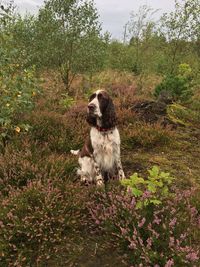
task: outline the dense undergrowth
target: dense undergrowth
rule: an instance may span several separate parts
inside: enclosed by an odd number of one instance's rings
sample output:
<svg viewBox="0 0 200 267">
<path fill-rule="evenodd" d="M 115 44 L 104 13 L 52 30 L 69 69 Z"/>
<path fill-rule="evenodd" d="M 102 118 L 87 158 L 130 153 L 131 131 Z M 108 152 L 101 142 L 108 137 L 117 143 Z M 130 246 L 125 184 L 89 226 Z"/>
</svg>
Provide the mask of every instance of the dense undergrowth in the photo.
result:
<svg viewBox="0 0 200 267">
<path fill-rule="evenodd" d="M 137 102 L 152 100 L 152 91 L 145 95 L 138 91 L 137 80 L 128 74 L 125 80 L 125 74 L 116 80 L 116 74 L 109 71 L 109 77 L 104 73 L 93 79 L 93 89 L 103 87 L 111 93 L 114 99 L 118 116 L 118 126 L 121 134 L 122 148 L 122 161 L 127 179 L 136 171 L 147 182 L 146 172 L 156 164 L 164 173 L 169 172 L 174 178 L 167 188 L 166 194 L 162 195 L 160 189 L 153 192 L 147 187 L 143 187 L 143 180 L 136 181 L 134 186 L 140 191 L 140 195 L 134 195 L 115 180 L 107 184 L 106 191 L 100 191 L 95 188 L 81 186 L 75 172 L 77 161 L 69 152 L 71 148 L 75 149 L 80 147 L 88 133 L 89 128 L 85 121 L 87 94 L 80 91 L 82 79 L 75 80 L 74 87 L 77 91 L 72 101 L 62 102 L 64 89 L 59 81 L 58 75 L 51 73 L 44 74 L 41 93 L 35 97 L 35 108 L 30 112 L 24 113 L 20 120 L 30 126 L 29 131 L 12 132 L 3 149 L 0 156 L 0 199 L 2 204 L 0 210 L 0 236 L 1 266 L 116 266 L 177 266 L 199 266 L 199 229 L 200 225 L 199 208 L 199 175 L 200 169 L 199 152 L 200 129 L 199 124 L 200 100 L 197 93 L 188 103 L 175 103 L 167 108 L 165 116 L 169 119 L 167 125 L 163 125 L 161 120 L 151 123 L 144 120 L 132 108 Z M 162 181 L 156 178 L 147 184 L 157 188 L 163 186 Z M 148 88 L 154 87 L 155 80 L 149 80 Z M 116 250 L 111 253 L 108 248 L 113 246 Z M 110 254 L 117 260 L 111 261 Z M 99 77 L 105 77 L 99 82 Z M 146 200 L 147 205 L 141 205 Z M 152 199 L 152 193 L 156 194 Z"/>
</svg>

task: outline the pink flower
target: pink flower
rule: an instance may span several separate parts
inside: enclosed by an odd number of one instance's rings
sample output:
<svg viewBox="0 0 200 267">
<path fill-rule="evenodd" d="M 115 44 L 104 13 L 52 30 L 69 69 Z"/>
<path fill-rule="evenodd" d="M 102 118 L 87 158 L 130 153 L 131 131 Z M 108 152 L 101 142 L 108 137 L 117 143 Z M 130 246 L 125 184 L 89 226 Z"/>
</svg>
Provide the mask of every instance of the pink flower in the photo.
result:
<svg viewBox="0 0 200 267">
<path fill-rule="evenodd" d="M 121 233 L 122 235 L 126 235 L 127 233 L 127 229 L 120 227 Z"/>
<path fill-rule="evenodd" d="M 138 222 L 138 227 L 141 228 L 142 228 L 146 221 L 146 219 L 144 217 L 139 224 Z"/>
<path fill-rule="evenodd" d="M 192 218 L 193 217 L 195 217 L 198 213 L 197 209 L 195 207 L 191 207 L 190 210 Z"/>
<path fill-rule="evenodd" d="M 191 260 L 189 261 L 194 261 L 199 260 L 199 258 L 197 254 L 198 253 L 192 252 L 186 255 L 186 259 Z"/>
<path fill-rule="evenodd" d="M 159 225 L 161 221 L 161 219 L 159 219 L 156 215 L 155 218 L 153 222 L 155 224 Z"/>
<path fill-rule="evenodd" d="M 177 218 L 175 217 L 170 221 L 169 225 L 170 227 L 174 227 L 177 221 Z"/>
<path fill-rule="evenodd" d="M 174 246 L 174 241 L 175 243 L 174 237 L 170 237 L 169 246 L 172 247 Z"/>
<path fill-rule="evenodd" d="M 133 241 L 132 241 L 129 246 L 130 249 L 136 249 L 137 247 L 135 242 Z"/>
<path fill-rule="evenodd" d="M 152 238 L 151 237 L 147 239 L 147 248 L 150 249 L 152 245 Z"/>
<path fill-rule="evenodd" d="M 170 267 L 174 265 L 174 261 L 175 260 L 171 259 L 170 260 L 169 259 L 165 265 L 165 267 Z"/>
<path fill-rule="evenodd" d="M 149 198 L 151 196 L 151 192 L 147 190 L 143 193 L 142 197 L 144 200 Z"/>
</svg>

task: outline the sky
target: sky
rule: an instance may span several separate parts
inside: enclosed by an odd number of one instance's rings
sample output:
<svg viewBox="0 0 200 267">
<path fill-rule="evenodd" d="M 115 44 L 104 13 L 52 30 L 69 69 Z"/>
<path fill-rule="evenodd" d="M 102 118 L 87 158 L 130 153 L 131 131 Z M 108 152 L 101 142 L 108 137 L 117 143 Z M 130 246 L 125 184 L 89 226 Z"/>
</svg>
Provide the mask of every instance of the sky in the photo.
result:
<svg viewBox="0 0 200 267">
<path fill-rule="evenodd" d="M 107 31 L 111 33 L 112 37 L 118 39 L 122 39 L 125 25 L 128 21 L 130 17 L 130 14 L 132 11 L 137 12 L 139 7 L 143 5 L 147 5 L 152 7 L 154 9 L 159 9 L 157 16 L 165 12 L 169 12 L 173 10 L 174 6 L 174 0 L 94 0 L 96 6 L 98 10 L 100 17 L 100 22 L 102 23 L 102 27 L 103 31 Z M 17 5 L 18 9 L 21 13 L 25 13 L 27 11 L 30 13 L 36 13 L 39 8 L 43 3 L 43 0 L 15 0 L 15 4 Z"/>
</svg>

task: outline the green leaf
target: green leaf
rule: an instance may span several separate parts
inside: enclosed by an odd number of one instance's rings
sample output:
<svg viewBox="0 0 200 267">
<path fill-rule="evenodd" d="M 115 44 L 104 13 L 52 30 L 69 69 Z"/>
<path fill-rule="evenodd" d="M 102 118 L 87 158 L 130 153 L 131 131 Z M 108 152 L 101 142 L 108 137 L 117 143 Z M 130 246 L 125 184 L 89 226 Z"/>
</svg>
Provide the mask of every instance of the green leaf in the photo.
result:
<svg viewBox="0 0 200 267">
<path fill-rule="evenodd" d="M 137 197 L 141 196 L 143 193 L 142 191 L 136 188 L 130 188 L 134 196 Z"/>
<path fill-rule="evenodd" d="M 162 188 L 162 192 L 161 192 L 163 196 L 167 196 L 169 192 L 169 190 L 167 186 L 165 186 Z"/>
<path fill-rule="evenodd" d="M 159 175 L 159 171 L 160 171 L 158 166 L 152 166 L 154 167 L 150 170 L 148 170 L 149 174 L 150 174 L 149 178 L 152 179 L 150 178 L 156 179 Z"/>
<path fill-rule="evenodd" d="M 163 203 L 159 200 L 157 199 L 151 199 L 150 202 L 151 203 L 155 205 L 159 205 Z"/>
<path fill-rule="evenodd" d="M 155 193 L 156 191 L 156 187 L 153 183 L 149 183 L 147 187 L 150 192 Z"/>
<path fill-rule="evenodd" d="M 156 185 L 159 187 L 163 187 L 163 182 L 161 181 L 157 181 Z"/>
<path fill-rule="evenodd" d="M 119 181 L 121 182 L 120 183 L 124 186 L 126 186 L 130 185 L 130 179 L 123 179 Z"/>
<path fill-rule="evenodd" d="M 143 202 L 142 201 L 138 201 L 136 204 L 136 209 L 142 209 L 143 205 Z"/>
</svg>

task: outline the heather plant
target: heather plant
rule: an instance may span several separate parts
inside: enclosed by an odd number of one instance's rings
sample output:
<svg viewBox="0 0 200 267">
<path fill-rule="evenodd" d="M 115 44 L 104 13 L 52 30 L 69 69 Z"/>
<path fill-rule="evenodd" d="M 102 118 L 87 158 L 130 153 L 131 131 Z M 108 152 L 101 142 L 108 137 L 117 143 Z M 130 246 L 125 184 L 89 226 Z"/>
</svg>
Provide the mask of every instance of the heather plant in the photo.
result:
<svg viewBox="0 0 200 267">
<path fill-rule="evenodd" d="M 125 87 L 129 86 L 134 83 L 134 79 L 135 80 L 132 74 L 126 71 L 119 71 L 111 69 L 107 69 L 107 70 L 102 71 L 93 76 L 92 83 L 92 87 L 95 88 L 101 88 L 112 89 L 112 87 L 118 88 L 119 87 Z M 110 91 L 114 93 L 115 89 L 113 90 Z"/>
<path fill-rule="evenodd" d="M 0 153 L 0 188 L 1 194 L 6 195 L 7 195 L 10 190 L 15 188 L 19 188 L 27 185 L 27 182 L 36 178 L 36 176 L 40 174 L 40 169 L 38 165 L 33 161 L 33 156 L 31 151 L 29 150 L 20 150 L 15 148 L 10 145 L 8 145 L 5 150 L 4 154 L 2 156 Z"/>
<path fill-rule="evenodd" d="M 140 198 L 136 205 L 136 208 L 141 208 L 144 206 L 150 205 L 151 204 L 158 205 L 162 203 L 162 199 L 168 197 L 169 195 L 169 185 L 172 183 L 173 179 L 169 173 L 161 171 L 160 170 L 158 166 L 153 166 L 152 169 L 148 170 L 149 176 L 148 174 L 147 179 L 145 179 L 139 176 L 138 173 L 134 173 L 129 179 L 123 179 L 119 182 L 125 187 L 132 192 L 132 193 L 136 198 L 142 196 L 145 191 L 148 195 L 149 193 L 149 198 L 145 199 L 143 203 Z"/>
<path fill-rule="evenodd" d="M 80 146 L 82 139 L 80 135 L 74 134 L 77 131 L 81 131 L 82 124 L 81 119 L 68 116 L 68 115 L 59 113 L 54 111 L 34 111 L 28 119 L 28 121 L 32 122 L 31 139 L 40 143 L 41 144 L 48 144 L 50 150 L 56 152 L 61 153 L 65 153 L 69 152 L 72 148 Z"/>
<path fill-rule="evenodd" d="M 80 225 L 80 220 L 83 224 L 84 214 L 82 217 L 82 211 L 84 210 L 83 191 L 80 195 L 80 190 L 72 184 L 66 184 L 59 180 L 55 181 L 47 180 L 45 182 L 39 181 L 29 182 L 27 186 L 21 189 L 11 191 L 8 197 L 4 198 L 0 210 L 0 241 L 1 255 L 0 266 L 41 266 L 40 263 L 43 262 L 48 265 L 48 260 L 52 258 L 56 259 L 57 247 L 65 242 L 70 242 L 70 233 L 77 232 Z"/>
<path fill-rule="evenodd" d="M 155 147 L 159 145 L 165 145 L 170 143 L 170 141 L 174 134 L 170 127 L 167 127 L 163 128 L 163 126 L 159 123 L 152 124 L 137 122 L 133 123 L 130 123 L 122 133 L 122 146 L 123 146 L 127 149 L 132 149 L 138 147 L 142 147 L 147 149 Z"/>
<path fill-rule="evenodd" d="M 137 118 L 135 113 L 131 110 L 126 108 L 122 108 L 121 105 L 117 105 L 116 107 L 117 111 L 117 121 L 119 125 L 119 127 L 122 127 L 126 129 L 126 127 L 130 126 L 130 125 L 134 124 Z"/>
<path fill-rule="evenodd" d="M 159 205 L 149 204 L 141 209 L 137 207 L 138 200 L 143 202 L 147 200 L 150 204 L 151 197 L 151 192 L 146 191 L 140 196 L 136 198 L 131 191 L 124 190 L 120 188 L 114 187 L 107 191 L 106 193 L 98 192 L 92 195 L 90 202 L 88 204 L 89 211 L 98 230 L 96 231 L 106 232 L 106 235 L 122 248 L 126 254 L 130 265 L 135 266 L 169 266 L 199 266 L 199 249 L 198 242 L 199 234 L 197 234 L 199 227 L 199 222 L 200 216 L 196 206 L 193 205 L 193 198 L 200 193 L 193 189 L 189 190 L 183 190 L 173 189 L 173 198 L 166 199 Z"/>
<path fill-rule="evenodd" d="M 2 156 L 0 153 L 0 190 L 2 195 L 7 196 L 9 192 L 15 189 L 19 189 L 25 187 L 29 182 L 39 180 L 46 180 L 50 179 L 66 181 L 73 180 L 74 178 L 74 171 L 77 164 L 76 160 L 70 155 L 66 156 L 66 155 L 53 154 L 48 148 L 48 146 L 41 147 L 39 144 L 35 143 L 25 143 L 21 144 L 20 150 L 16 144 L 10 144 L 5 148 L 5 152 Z"/>
</svg>

